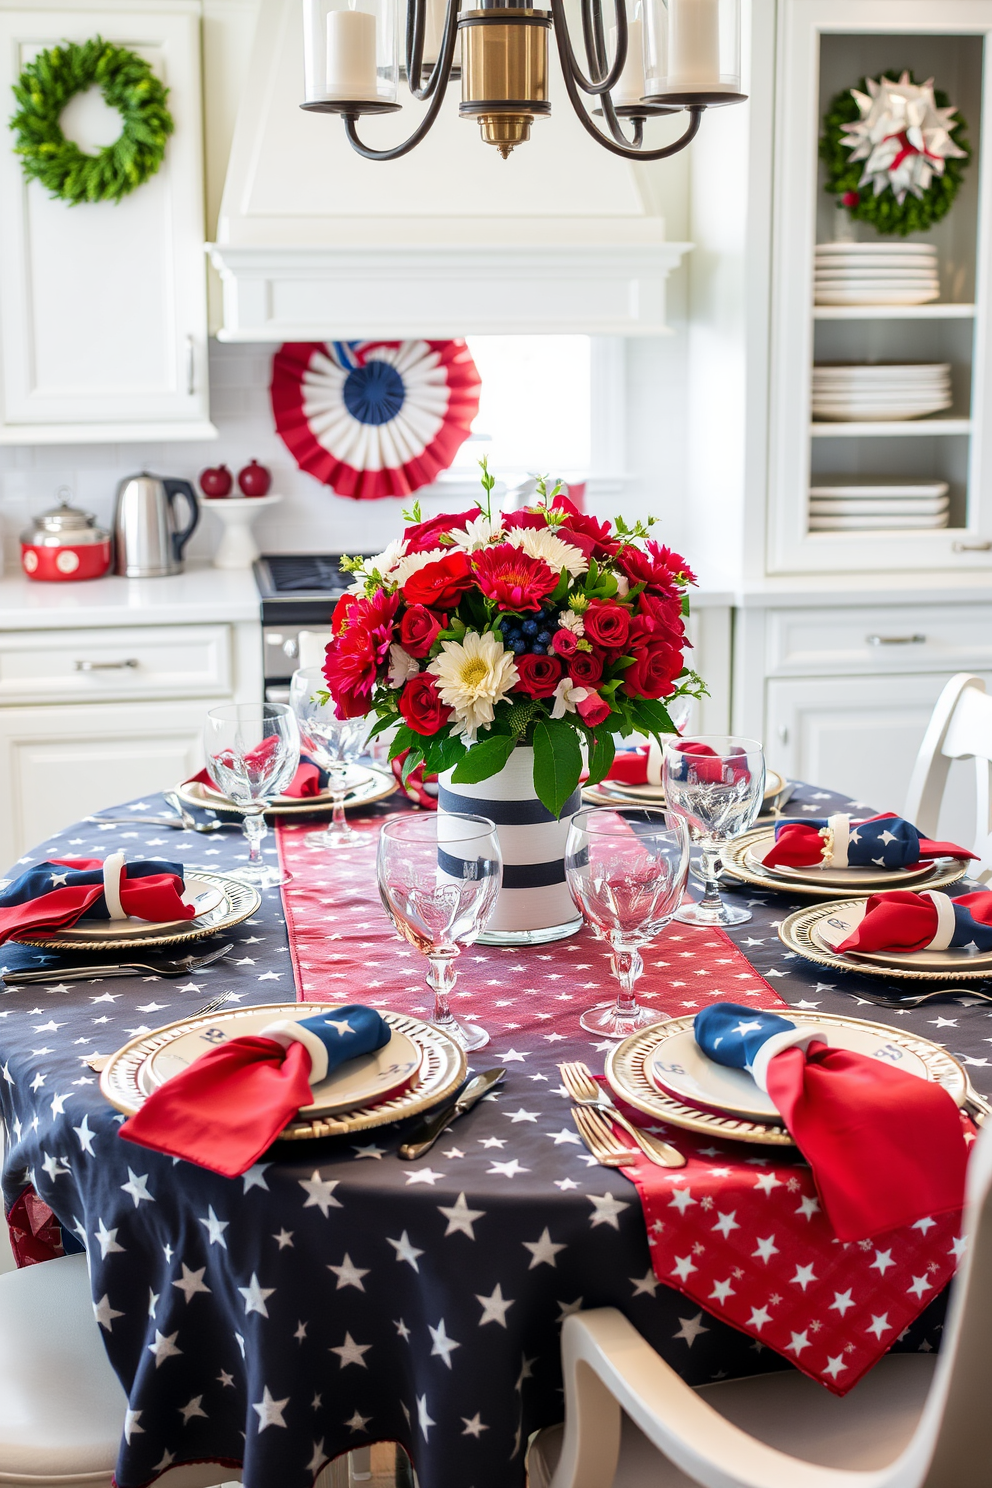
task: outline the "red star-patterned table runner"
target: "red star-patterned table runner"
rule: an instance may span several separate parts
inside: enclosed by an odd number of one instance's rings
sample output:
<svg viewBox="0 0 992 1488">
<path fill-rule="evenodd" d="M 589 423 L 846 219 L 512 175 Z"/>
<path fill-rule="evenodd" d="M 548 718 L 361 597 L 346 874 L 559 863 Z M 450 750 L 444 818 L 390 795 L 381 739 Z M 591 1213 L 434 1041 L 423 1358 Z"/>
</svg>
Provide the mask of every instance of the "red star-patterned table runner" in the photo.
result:
<svg viewBox="0 0 992 1488">
<path fill-rule="evenodd" d="M 655 1277 L 789 1360 L 838 1395 L 846 1394 L 950 1279 L 960 1253 L 960 1215 L 926 1219 L 871 1241 L 843 1244 L 836 1239 L 819 1204 L 809 1167 L 792 1151 L 709 1141 L 680 1130 L 665 1131 L 689 1158 L 685 1169 L 662 1170 L 643 1160 L 625 1171 L 635 1185 L 644 1211 Z M 374 899 L 374 840 L 381 822 L 371 819 L 353 824 L 374 839 L 367 848 L 326 857 L 306 846 L 307 827 L 279 824 L 280 858 L 295 880 L 283 890 L 288 937 L 299 996 L 303 1001 L 333 997 L 336 983 L 352 991 L 360 974 L 370 1003 L 421 1016 L 431 1015 L 420 956 L 400 941 Z M 486 951 L 496 974 L 455 989 L 455 1011 L 520 1046 L 566 1038 L 584 1007 L 613 993 L 612 979 L 603 972 L 604 947 L 586 931 L 549 947 Z M 647 956 L 637 995 L 664 1018 L 719 1000 L 752 1002 L 756 1008 L 787 1007 L 725 934 L 673 924 Z M 682 1325 L 697 1334 L 707 1329 L 700 1317 Z M 630 1118 L 643 1122 L 643 1115 L 627 1107 Z"/>
</svg>

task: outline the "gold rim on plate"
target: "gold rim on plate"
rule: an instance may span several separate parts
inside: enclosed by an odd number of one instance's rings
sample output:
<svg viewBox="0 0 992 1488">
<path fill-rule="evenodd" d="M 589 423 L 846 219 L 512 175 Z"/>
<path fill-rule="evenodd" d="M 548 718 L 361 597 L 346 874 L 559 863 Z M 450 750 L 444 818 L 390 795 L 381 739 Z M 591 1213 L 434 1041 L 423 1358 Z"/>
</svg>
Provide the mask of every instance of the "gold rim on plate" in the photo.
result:
<svg viewBox="0 0 992 1488">
<path fill-rule="evenodd" d="M 233 876 L 191 865 L 184 865 L 189 875 L 220 889 L 224 895 L 224 902 L 215 909 L 186 922 L 183 930 L 171 930 L 166 934 L 156 932 L 154 924 L 150 921 L 147 935 L 133 935 L 125 939 L 101 938 L 88 942 L 56 936 L 20 936 L 20 943 L 38 947 L 76 952 L 122 950 L 137 951 L 158 946 L 185 944 L 215 935 L 222 935 L 251 916 L 261 907 L 262 899 L 257 889 Z M 53 973 L 53 980 L 57 980 L 57 973 Z"/>
<path fill-rule="evenodd" d="M 692 1026 L 695 1015 L 688 1015 L 649 1026 L 628 1037 L 608 1052 L 605 1064 L 606 1080 L 618 1096 L 642 1112 L 671 1125 L 705 1135 L 763 1145 L 794 1147 L 793 1139 L 783 1125 L 758 1123 L 737 1117 L 723 1116 L 690 1106 L 658 1090 L 645 1067 L 659 1046 Z M 968 1076 L 958 1061 L 936 1043 L 870 1020 L 854 1018 L 841 1014 L 800 1015 L 787 1007 L 774 1010 L 801 1023 L 851 1025 L 872 1029 L 882 1037 L 907 1049 L 923 1062 L 934 1081 L 952 1089 L 952 1093 L 963 1103 L 969 1088 Z"/>
<path fill-rule="evenodd" d="M 379 1013 L 391 1028 L 411 1039 L 423 1052 L 422 1064 L 410 1086 L 395 1095 L 335 1116 L 325 1116 L 292 1123 L 281 1132 L 279 1140 L 299 1140 L 344 1135 L 404 1119 L 437 1105 L 459 1087 L 467 1071 L 467 1059 L 461 1047 L 436 1027 L 416 1018 L 382 1009 Z M 139 1071 L 147 1058 L 196 1026 L 209 1026 L 216 1018 L 216 1012 L 196 1018 L 185 1018 L 133 1039 L 112 1055 L 100 1076 L 101 1093 L 116 1109 L 130 1116 L 138 1110 L 146 1098 L 139 1082 Z M 257 1005 L 235 1010 L 234 1014 L 272 1010 L 273 1015 L 285 1014 L 287 1003 Z M 307 1003 L 313 1014 L 333 1011 L 344 1003 Z"/>
<path fill-rule="evenodd" d="M 766 873 L 759 873 L 748 866 L 745 860 L 748 850 L 762 837 L 768 834 L 768 824 L 750 831 L 722 847 L 720 855 L 724 871 L 730 876 L 743 882 L 768 890 L 794 896 L 834 901 L 864 897 L 864 887 L 847 889 L 835 885 L 820 887 L 801 880 L 785 879 Z M 927 890 L 948 887 L 967 875 L 967 862 L 952 858 L 937 859 L 934 873 L 924 880 L 918 880 Z M 888 886 L 893 889 L 900 887 L 896 882 Z"/>
<path fill-rule="evenodd" d="M 992 967 L 969 969 L 964 965 L 931 970 L 917 970 L 880 964 L 872 961 L 852 958 L 827 950 L 812 938 L 812 927 L 830 911 L 830 903 L 821 903 L 791 913 L 778 927 L 779 939 L 791 950 L 810 961 L 846 972 L 895 980 L 932 981 L 986 980 L 992 978 Z M 849 910 L 853 897 L 866 902 L 865 894 L 833 900 L 839 906 Z M 933 880 L 927 880 L 927 888 L 933 887 Z"/>
<path fill-rule="evenodd" d="M 377 769 L 369 769 L 367 780 L 346 795 L 343 803 L 346 811 L 370 805 L 385 799 L 395 793 L 399 788 L 395 778 Z M 183 782 L 174 788 L 185 805 L 239 817 L 241 811 L 234 803 L 205 789 L 199 782 Z M 285 802 L 269 806 L 264 813 L 266 818 L 321 815 L 333 811 L 333 803 L 326 793 L 316 797 L 301 798 L 292 804 Z"/>
<path fill-rule="evenodd" d="M 625 791 L 623 783 L 619 781 L 612 782 L 615 788 L 612 792 L 609 788 L 610 781 L 607 779 L 596 785 L 582 787 L 582 795 L 588 804 L 600 806 L 633 805 L 664 807 L 664 796 L 660 786 L 651 788 L 659 792 L 656 796 L 629 794 Z M 763 808 L 779 796 L 786 787 L 787 781 L 779 772 L 766 771 L 766 786 L 763 795 Z M 634 786 L 633 793 L 646 788 L 642 786 Z M 773 785 L 767 784 L 771 777 L 779 783 Z"/>
</svg>

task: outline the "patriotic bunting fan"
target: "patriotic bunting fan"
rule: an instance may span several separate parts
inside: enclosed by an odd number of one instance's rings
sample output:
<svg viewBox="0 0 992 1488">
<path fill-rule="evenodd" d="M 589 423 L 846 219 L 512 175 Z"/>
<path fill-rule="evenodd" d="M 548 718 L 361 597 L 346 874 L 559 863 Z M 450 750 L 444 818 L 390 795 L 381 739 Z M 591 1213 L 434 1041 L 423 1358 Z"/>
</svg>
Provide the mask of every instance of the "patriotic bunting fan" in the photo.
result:
<svg viewBox="0 0 992 1488">
<path fill-rule="evenodd" d="M 363 500 L 406 495 L 433 481 L 438 473 L 450 466 L 479 409 L 480 377 L 464 340 L 286 343 L 273 358 L 271 397 L 277 431 L 300 467 L 341 495 Z"/>
</svg>

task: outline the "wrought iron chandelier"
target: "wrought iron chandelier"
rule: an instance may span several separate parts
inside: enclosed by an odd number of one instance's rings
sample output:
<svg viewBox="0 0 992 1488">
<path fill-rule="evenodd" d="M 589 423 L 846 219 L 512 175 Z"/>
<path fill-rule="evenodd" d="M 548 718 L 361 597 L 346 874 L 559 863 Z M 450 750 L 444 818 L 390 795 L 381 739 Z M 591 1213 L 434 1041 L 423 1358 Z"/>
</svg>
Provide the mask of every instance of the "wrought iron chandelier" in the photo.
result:
<svg viewBox="0 0 992 1488">
<path fill-rule="evenodd" d="M 440 111 L 449 81 L 461 77 L 460 116 L 478 121 L 483 139 L 507 158 L 515 146 L 529 139 L 533 120 L 551 115 L 548 88 L 550 32 L 554 34 L 567 95 L 583 127 L 608 150 L 625 158 L 650 161 L 669 157 L 687 146 L 698 131 L 704 109 L 744 101 L 740 88 L 740 0 L 629 0 L 613 0 L 615 19 L 607 38 L 602 0 L 579 0 L 584 59 L 577 58 L 566 19 L 566 0 L 550 0 L 550 12 L 511 0 L 477 0 L 481 8 L 461 10 L 461 0 L 406 0 L 404 61 L 399 65 L 399 0 L 304 0 L 305 110 L 341 114 L 350 145 L 367 160 L 394 160 L 406 154 L 425 138 Z M 364 115 L 398 112 L 397 89 L 402 74 L 412 97 L 429 105 L 410 137 L 390 149 L 372 149 L 358 137 L 358 120 Z M 685 132 L 673 143 L 653 150 L 643 146 L 646 118 L 682 111 L 690 116 Z M 598 102 L 605 130 L 597 124 L 582 96 Z"/>
</svg>

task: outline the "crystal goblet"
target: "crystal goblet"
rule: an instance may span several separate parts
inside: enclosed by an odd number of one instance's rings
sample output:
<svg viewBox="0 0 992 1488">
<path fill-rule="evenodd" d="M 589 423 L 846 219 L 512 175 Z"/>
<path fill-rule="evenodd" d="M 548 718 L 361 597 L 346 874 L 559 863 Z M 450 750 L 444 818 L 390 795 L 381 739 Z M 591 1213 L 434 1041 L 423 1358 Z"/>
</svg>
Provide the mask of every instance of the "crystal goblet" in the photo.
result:
<svg viewBox="0 0 992 1488">
<path fill-rule="evenodd" d="M 335 849 L 371 846 L 375 840 L 373 834 L 356 832 L 348 824 L 344 808 L 344 800 L 349 790 L 369 776 L 369 771 L 357 769 L 354 763 L 364 751 L 372 718 L 366 716 L 344 719 L 338 717 L 327 690 L 321 666 L 300 668 L 293 674 L 290 687 L 290 704 L 299 724 L 302 750 L 327 772 L 333 808 L 331 820 L 326 828 L 307 834 L 304 840 L 309 847 Z"/>
<path fill-rule="evenodd" d="M 701 735 L 666 744 L 663 765 L 663 781 L 668 808 L 686 818 L 693 838 L 701 845 L 704 896 L 698 903 L 688 904 L 674 916 L 681 923 L 711 926 L 743 924 L 752 918 L 750 911 L 722 903 L 718 879 L 718 863 L 722 845 L 749 830 L 760 810 L 764 794 L 765 764 L 761 745 L 755 740 L 731 736 Z"/>
<path fill-rule="evenodd" d="M 228 704 L 208 711 L 204 734 L 207 771 L 214 786 L 236 805 L 243 817 L 243 831 L 249 848 L 247 865 L 237 871 L 237 876 L 258 888 L 270 888 L 290 881 L 290 875 L 262 861 L 261 844 L 268 830 L 264 817 L 266 806 L 290 784 L 299 764 L 300 742 L 296 719 L 288 705 L 268 702 L 257 704 Z"/>
</svg>

